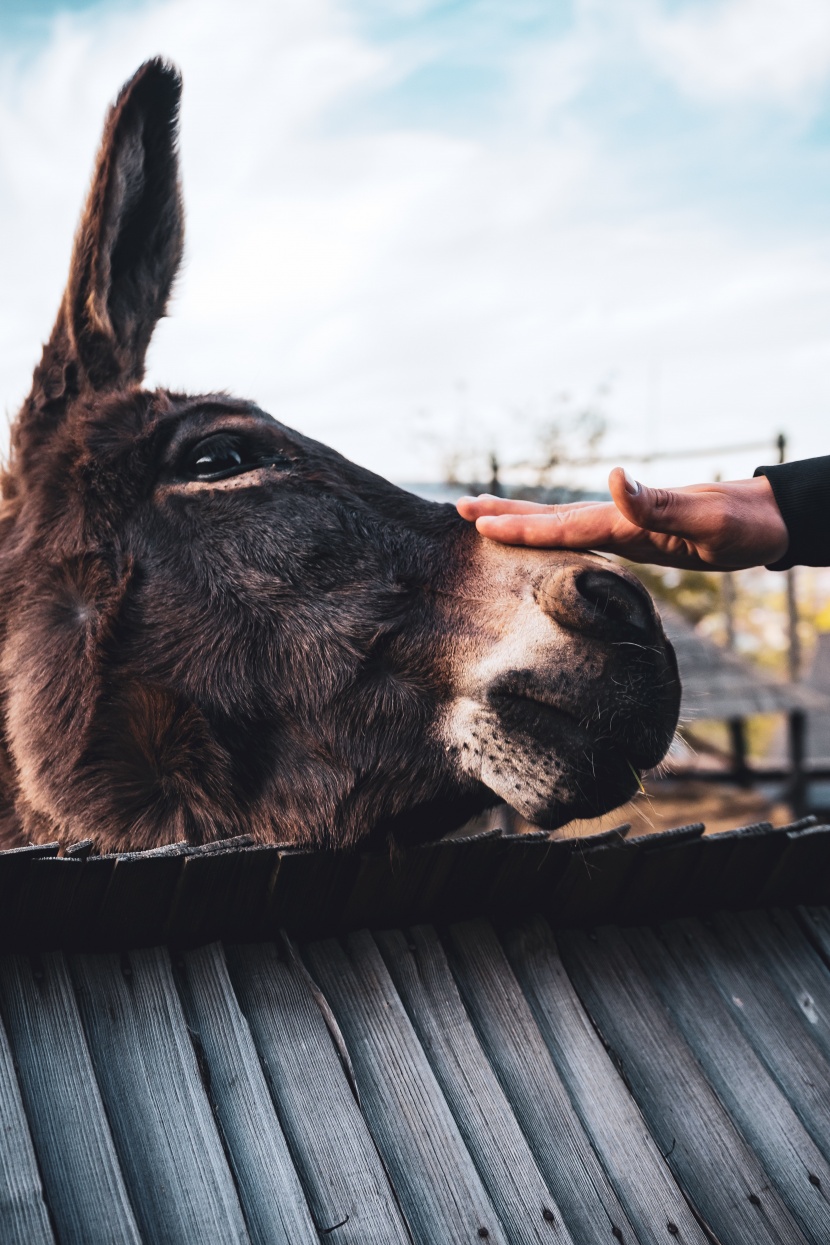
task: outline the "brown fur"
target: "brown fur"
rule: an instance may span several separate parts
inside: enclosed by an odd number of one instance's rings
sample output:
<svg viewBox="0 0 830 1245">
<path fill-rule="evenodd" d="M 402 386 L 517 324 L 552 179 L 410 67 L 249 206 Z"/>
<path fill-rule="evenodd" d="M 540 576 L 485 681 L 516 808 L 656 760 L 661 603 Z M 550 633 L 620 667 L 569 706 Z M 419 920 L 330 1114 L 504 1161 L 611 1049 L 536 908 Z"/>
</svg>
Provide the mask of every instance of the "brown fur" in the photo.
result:
<svg viewBox="0 0 830 1245">
<path fill-rule="evenodd" d="M 459 670 L 473 668 L 476 645 L 505 625 L 502 606 L 479 612 L 496 579 L 475 580 L 483 543 L 452 509 L 421 501 L 270 419 L 252 403 L 216 394 L 196 397 L 140 388 L 149 336 L 166 305 L 182 252 L 183 223 L 176 154 L 179 74 L 159 60 L 146 63 L 123 89 L 109 115 L 57 320 L 15 425 L 0 514 L 0 845 L 91 838 L 104 851 L 148 847 L 185 838 L 196 843 L 248 831 L 260 840 L 349 845 L 371 833 L 434 834 L 497 798 L 442 727 L 459 695 Z M 517 722 L 522 747 L 536 766 L 569 755 L 555 800 L 535 777 L 540 819 L 550 824 L 618 802 L 631 792 L 630 760 L 651 765 L 662 755 L 677 717 L 676 673 L 658 627 L 631 587 L 619 589 L 613 622 L 598 626 L 577 586 L 582 561 L 561 562 L 567 584 L 551 603 L 536 595 L 565 657 L 548 680 L 575 725 L 562 734 L 546 708 L 548 692 L 501 680 L 493 720 Z M 645 630 L 650 642 L 615 652 L 612 639 Z M 208 462 L 231 464 L 212 474 L 196 461 L 208 445 Z M 603 681 L 626 689 L 616 700 L 596 691 Z M 522 598 L 521 574 L 505 597 Z M 532 575 L 547 576 L 548 563 L 533 562 Z"/>
</svg>

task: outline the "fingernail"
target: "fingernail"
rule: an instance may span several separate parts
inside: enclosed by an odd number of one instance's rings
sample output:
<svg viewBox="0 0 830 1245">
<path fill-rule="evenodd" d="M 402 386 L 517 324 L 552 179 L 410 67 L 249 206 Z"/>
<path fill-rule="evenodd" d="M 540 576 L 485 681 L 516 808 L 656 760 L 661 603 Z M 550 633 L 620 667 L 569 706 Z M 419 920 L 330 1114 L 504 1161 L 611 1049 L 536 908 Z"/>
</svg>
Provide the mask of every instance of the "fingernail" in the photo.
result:
<svg viewBox="0 0 830 1245">
<path fill-rule="evenodd" d="M 626 491 L 631 495 L 634 496 L 638 494 L 641 487 L 638 481 L 637 481 L 630 475 L 628 471 L 624 469 L 624 479 Z"/>
</svg>

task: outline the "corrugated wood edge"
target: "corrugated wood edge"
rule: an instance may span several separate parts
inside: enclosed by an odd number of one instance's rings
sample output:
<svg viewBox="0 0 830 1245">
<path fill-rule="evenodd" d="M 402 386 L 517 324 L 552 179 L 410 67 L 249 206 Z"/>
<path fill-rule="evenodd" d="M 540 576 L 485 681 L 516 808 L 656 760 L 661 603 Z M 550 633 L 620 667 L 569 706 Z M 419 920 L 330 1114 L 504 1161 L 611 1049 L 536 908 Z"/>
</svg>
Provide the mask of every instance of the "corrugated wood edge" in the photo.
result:
<svg viewBox="0 0 830 1245">
<path fill-rule="evenodd" d="M 540 910 L 557 929 L 608 922 L 646 924 L 671 916 L 696 915 L 718 908 L 830 903 L 830 828 L 807 821 L 776 829 L 765 824 L 705 837 L 700 823 L 628 840 L 625 826 L 583 839 L 553 838 L 545 833 L 519 836 L 494 832 L 468 838 L 449 838 L 391 855 L 378 852 L 334 853 L 251 843 L 247 837 L 198 847 L 178 844 L 144 853 L 98 856 L 85 851 L 57 856 L 57 843 L 0 853 L 0 949 L 123 950 L 166 942 L 185 947 L 217 940 L 244 941 L 276 936 L 281 927 L 297 937 L 322 937 L 358 928 L 461 920 L 483 915 L 509 919 Z"/>
</svg>

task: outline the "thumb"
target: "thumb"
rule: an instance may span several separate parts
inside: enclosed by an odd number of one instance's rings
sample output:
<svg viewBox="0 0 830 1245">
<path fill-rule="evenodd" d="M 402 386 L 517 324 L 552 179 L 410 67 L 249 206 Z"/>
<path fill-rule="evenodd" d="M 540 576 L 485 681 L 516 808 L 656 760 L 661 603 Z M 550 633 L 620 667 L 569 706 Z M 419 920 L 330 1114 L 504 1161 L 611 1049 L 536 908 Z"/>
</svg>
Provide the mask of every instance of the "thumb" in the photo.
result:
<svg viewBox="0 0 830 1245">
<path fill-rule="evenodd" d="M 692 538 L 710 535 L 713 517 L 705 493 L 647 487 L 635 480 L 620 466 L 610 473 L 609 486 L 615 505 L 632 523 L 647 530 Z"/>
</svg>

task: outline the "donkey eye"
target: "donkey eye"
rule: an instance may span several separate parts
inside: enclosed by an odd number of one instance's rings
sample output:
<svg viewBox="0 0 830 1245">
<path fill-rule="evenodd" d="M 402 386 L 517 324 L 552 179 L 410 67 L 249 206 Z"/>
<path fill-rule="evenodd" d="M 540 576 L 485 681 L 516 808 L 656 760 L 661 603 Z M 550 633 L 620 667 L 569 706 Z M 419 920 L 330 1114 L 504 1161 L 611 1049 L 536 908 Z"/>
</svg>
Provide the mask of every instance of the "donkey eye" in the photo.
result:
<svg viewBox="0 0 830 1245">
<path fill-rule="evenodd" d="M 188 479 L 213 481 L 266 465 L 288 464 L 288 460 L 277 454 L 270 454 L 246 442 L 246 438 L 226 433 L 217 433 L 199 442 L 186 453 L 181 472 Z"/>
</svg>

